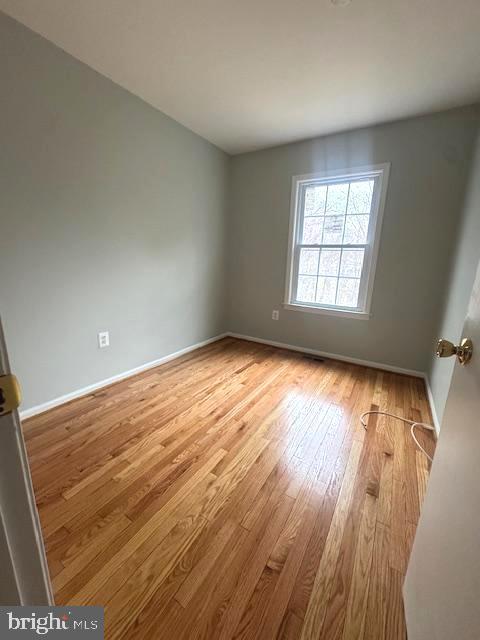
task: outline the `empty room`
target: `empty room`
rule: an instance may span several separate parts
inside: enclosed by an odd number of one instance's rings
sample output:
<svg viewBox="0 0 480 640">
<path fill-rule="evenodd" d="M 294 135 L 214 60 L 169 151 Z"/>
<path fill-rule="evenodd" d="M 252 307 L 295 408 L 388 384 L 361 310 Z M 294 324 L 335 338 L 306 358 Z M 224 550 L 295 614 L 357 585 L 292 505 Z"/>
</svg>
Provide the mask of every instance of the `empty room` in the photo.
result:
<svg viewBox="0 0 480 640">
<path fill-rule="evenodd" d="M 480 639 L 480 485 L 477 472 L 480 449 L 480 19 L 479 0 L 255 0 L 0 0 L 0 638 L 81 635 L 112 640 L 472 640 Z"/>
</svg>

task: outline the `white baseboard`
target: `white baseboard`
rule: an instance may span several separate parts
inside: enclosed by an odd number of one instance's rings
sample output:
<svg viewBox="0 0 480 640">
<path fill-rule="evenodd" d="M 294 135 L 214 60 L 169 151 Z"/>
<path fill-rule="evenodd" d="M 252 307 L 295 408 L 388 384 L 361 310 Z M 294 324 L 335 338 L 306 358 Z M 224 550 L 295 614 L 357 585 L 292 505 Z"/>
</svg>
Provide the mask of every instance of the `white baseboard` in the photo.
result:
<svg viewBox="0 0 480 640">
<path fill-rule="evenodd" d="M 433 424 L 435 428 L 436 436 L 438 438 L 440 430 L 440 422 L 436 411 L 434 399 L 429 380 L 427 374 L 424 374 L 424 378 L 425 384 L 427 390 L 427 394 L 432 416 Z"/>
<path fill-rule="evenodd" d="M 101 388 L 122 380 L 170 361 L 190 352 L 228 336 L 230 334 L 224 333 L 195 344 L 129 370 L 87 386 L 33 407 L 20 411 L 20 418 L 25 419 L 41 413 L 75 399 L 89 394 Z"/>
<path fill-rule="evenodd" d="M 249 341 L 332 359 L 416 377 L 424 378 L 437 437 L 439 432 L 439 421 L 435 409 L 433 397 L 428 378 L 425 373 L 381 363 L 331 353 L 251 336 L 230 332 L 226 332 L 144 364 L 106 379 L 100 381 L 33 407 L 20 411 L 20 419 L 25 419 L 41 413 L 75 399 L 86 395 L 111 384 L 117 382 L 158 366 L 195 350 L 229 336 Z"/>
<path fill-rule="evenodd" d="M 227 335 L 233 337 L 241 339 L 299 352 L 346 362 L 383 370 L 421 378 L 425 378 L 425 374 L 419 371 L 407 369 L 390 365 L 361 359 L 327 352 L 298 346 L 256 337 L 249 336 L 228 331 Z"/>
<path fill-rule="evenodd" d="M 436 412 L 434 400 L 427 374 L 420 371 L 407 369 L 386 364 L 331 353 L 270 340 L 245 335 L 231 332 L 226 335 L 233 337 L 259 343 L 323 357 L 378 369 L 411 376 L 421 378 L 425 381 L 426 390 L 436 434 L 438 436 L 440 429 L 440 423 Z"/>
</svg>

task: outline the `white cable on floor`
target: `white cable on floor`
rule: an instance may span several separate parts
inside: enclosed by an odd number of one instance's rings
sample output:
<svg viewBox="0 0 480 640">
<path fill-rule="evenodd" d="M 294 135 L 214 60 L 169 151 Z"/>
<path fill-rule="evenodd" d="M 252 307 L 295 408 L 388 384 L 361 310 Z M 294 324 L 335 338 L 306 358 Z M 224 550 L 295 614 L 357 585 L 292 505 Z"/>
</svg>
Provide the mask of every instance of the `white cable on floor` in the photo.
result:
<svg viewBox="0 0 480 640">
<path fill-rule="evenodd" d="M 367 424 L 363 417 L 372 414 L 376 414 L 385 415 L 402 421 L 406 423 L 411 425 L 411 430 L 410 428 L 411 435 L 418 448 L 419 448 L 432 463 L 434 461 L 421 445 L 415 435 L 415 427 L 419 426 L 431 431 L 435 431 L 433 426 L 425 423 L 417 422 L 413 421 L 397 415 L 382 411 L 368 411 L 361 414 L 360 420 L 364 428 L 367 430 Z"/>
</svg>

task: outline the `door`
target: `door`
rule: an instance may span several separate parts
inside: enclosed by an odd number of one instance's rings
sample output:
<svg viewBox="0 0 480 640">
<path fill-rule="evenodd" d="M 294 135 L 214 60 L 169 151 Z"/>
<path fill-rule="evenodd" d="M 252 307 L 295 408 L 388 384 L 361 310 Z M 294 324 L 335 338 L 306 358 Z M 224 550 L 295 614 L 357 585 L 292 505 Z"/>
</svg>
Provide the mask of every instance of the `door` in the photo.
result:
<svg viewBox="0 0 480 640">
<path fill-rule="evenodd" d="M 0 320 L 0 388 L 1 392 L 0 396 L 0 565 L 1 569 L 0 590 L 0 605 L 48 605 L 53 603 L 50 581 L 39 520 L 35 502 L 26 453 L 17 409 L 1 414 L 8 398 L 8 378 L 3 377 L 10 373 L 5 342 Z"/>
<path fill-rule="evenodd" d="M 409 640 L 479 640 L 480 636 L 480 269 L 479 265 L 462 336 L 473 341 L 473 355 L 470 362 L 463 366 L 458 361 L 455 366 L 427 491 L 414 543 L 404 586 L 404 598 Z"/>
</svg>

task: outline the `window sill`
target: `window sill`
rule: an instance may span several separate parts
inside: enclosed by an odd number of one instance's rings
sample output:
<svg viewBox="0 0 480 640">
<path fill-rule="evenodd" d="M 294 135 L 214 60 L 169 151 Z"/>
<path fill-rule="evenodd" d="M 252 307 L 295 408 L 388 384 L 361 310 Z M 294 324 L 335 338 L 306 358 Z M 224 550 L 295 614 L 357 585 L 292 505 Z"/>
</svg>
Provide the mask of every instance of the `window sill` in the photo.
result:
<svg viewBox="0 0 480 640">
<path fill-rule="evenodd" d="M 283 303 L 283 307 L 288 310 L 297 311 L 316 314 L 327 315 L 346 318 L 353 318 L 367 320 L 370 318 L 370 313 L 366 312 L 362 312 L 352 311 L 322 307 L 316 307 L 305 305 L 290 303 Z"/>
</svg>

